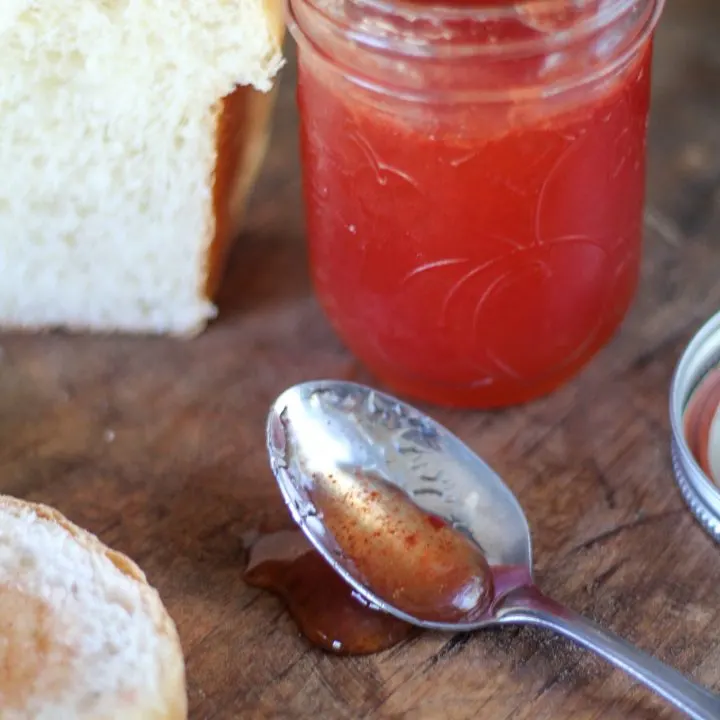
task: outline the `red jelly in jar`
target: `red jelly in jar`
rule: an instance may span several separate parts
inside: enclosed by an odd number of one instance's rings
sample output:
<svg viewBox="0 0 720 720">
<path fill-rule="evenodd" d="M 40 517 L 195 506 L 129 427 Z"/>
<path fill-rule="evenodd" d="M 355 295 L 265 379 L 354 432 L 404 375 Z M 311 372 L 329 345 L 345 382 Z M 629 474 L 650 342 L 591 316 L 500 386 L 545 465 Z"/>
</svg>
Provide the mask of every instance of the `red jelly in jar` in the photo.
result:
<svg viewBox="0 0 720 720">
<path fill-rule="evenodd" d="M 577 373 L 610 338 L 625 315 L 636 290 L 641 252 L 652 37 L 662 0 L 544 0 L 448 5 L 367 0 L 291 0 L 291 29 L 298 42 L 299 86 L 303 175 L 311 269 L 317 296 L 337 333 L 365 366 L 399 393 L 441 404 L 480 408 L 521 403 L 550 391 Z"/>
</svg>

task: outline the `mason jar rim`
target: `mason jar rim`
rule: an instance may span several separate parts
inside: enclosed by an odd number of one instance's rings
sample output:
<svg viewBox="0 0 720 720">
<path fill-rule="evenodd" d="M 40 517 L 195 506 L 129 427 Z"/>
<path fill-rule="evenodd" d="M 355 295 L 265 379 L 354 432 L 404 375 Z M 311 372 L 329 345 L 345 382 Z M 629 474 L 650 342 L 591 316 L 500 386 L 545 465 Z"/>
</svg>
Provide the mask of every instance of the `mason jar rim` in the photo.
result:
<svg viewBox="0 0 720 720">
<path fill-rule="evenodd" d="M 560 40 L 553 34 L 551 43 L 544 37 L 518 48 L 518 44 L 490 43 L 480 46 L 476 43 L 443 42 L 435 37 L 423 35 L 410 28 L 405 39 L 394 34 L 393 18 L 397 18 L 396 7 L 418 9 L 424 13 L 453 13 L 453 7 L 413 4 L 413 0 L 329 0 L 295 0 L 287 0 L 289 30 L 300 45 L 308 44 L 319 61 L 330 66 L 341 67 L 322 36 L 331 37 L 362 52 L 368 52 L 392 61 L 399 67 L 410 61 L 452 63 L 486 61 L 512 61 L 526 57 L 556 54 L 574 43 L 581 43 L 587 34 L 587 25 L 581 37 L 575 32 L 566 32 Z M 605 63 L 600 63 L 591 71 L 547 84 L 537 83 L 511 89 L 514 103 L 560 96 L 595 82 L 601 82 L 631 62 L 655 28 L 664 8 L 665 0 L 613 0 L 612 7 L 622 6 L 621 18 L 634 9 L 641 11 L 629 41 Z M 456 105 L 481 102 L 507 102 L 508 94 L 506 90 L 487 88 L 417 90 L 357 71 L 354 63 L 342 66 L 342 72 L 347 80 L 378 97 L 390 97 L 411 103 L 452 102 Z M 352 9 L 362 7 L 357 3 L 389 8 L 391 14 L 382 27 L 391 29 L 390 35 L 379 33 L 371 21 L 368 28 L 361 27 L 366 16 L 352 17 Z M 558 0 L 535 0 L 544 7 L 558 7 Z M 517 8 L 518 2 L 500 9 L 506 13 Z M 605 24 L 594 32 L 601 33 L 609 27 L 605 18 Z M 328 10 L 334 6 L 341 9 L 342 13 L 333 13 Z M 442 17 L 436 28 L 442 28 Z M 481 0 L 486 8 L 489 0 Z"/>
<path fill-rule="evenodd" d="M 569 9 L 581 10 L 595 0 L 516 0 L 509 2 L 502 0 L 479 0 L 462 4 L 451 1 L 446 3 L 428 2 L 417 2 L 413 0 L 348 0 L 360 8 L 367 8 L 393 16 L 417 20 L 454 20 L 473 19 L 481 22 L 506 20 L 518 17 L 518 11 L 522 6 L 530 7 L 544 14 L 551 15 Z M 603 25 L 610 19 L 625 11 L 639 0 L 609 0 L 608 5 L 599 12 L 592 14 L 583 25 Z"/>
<path fill-rule="evenodd" d="M 446 43 L 428 38 L 428 42 L 417 42 L 380 33 L 357 22 L 328 12 L 329 3 L 319 0 L 289 0 L 291 18 L 295 21 L 294 4 L 299 1 L 355 44 L 376 51 L 404 56 L 422 58 L 501 56 L 505 58 L 528 56 L 548 51 L 557 51 L 607 27 L 640 3 L 653 9 L 639 34 L 641 41 L 653 30 L 663 10 L 665 0 L 611 0 L 606 7 L 569 27 L 546 32 L 538 32 L 538 37 L 520 40 L 464 43 L 450 42 Z M 499 4 L 500 0 L 480 0 L 472 4 L 417 2 L 410 0 L 338 0 L 338 6 L 374 13 L 375 18 L 390 25 L 400 22 L 423 22 L 431 25 L 471 19 L 479 23 L 495 22 L 517 18 L 519 8 L 524 5 L 549 14 L 570 8 L 581 9 L 594 0 L 520 0 L 516 2 Z"/>
</svg>

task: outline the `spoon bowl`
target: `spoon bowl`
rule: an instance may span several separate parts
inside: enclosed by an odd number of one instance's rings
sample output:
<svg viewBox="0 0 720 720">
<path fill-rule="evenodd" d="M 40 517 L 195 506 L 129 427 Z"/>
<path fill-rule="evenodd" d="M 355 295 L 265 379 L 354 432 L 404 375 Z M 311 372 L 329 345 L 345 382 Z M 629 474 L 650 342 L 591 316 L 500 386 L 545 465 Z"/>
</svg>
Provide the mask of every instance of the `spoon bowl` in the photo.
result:
<svg viewBox="0 0 720 720">
<path fill-rule="evenodd" d="M 641 681 L 696 720 L 720 719 L 720 698 L 616 636 L 544 595 L 533 582 L 530 531 L 520 504 L 499 476 L 452 433 L 413 407 L 364 385 L 340 381 L 318 381 L 299 384 L 285 391 L 273 404 L 267 420 L 267 445 L 271 466 L 292 516 L 312 544 L 364 602 L 411 624 L 448 632 L 468 631 L 499 624 L 535 625 L 551 629 L 582 644 Z M 390 550 L 392 572 L 417 584 L 419 572 L 403 573 L 396 567 L 413 556 L 404 555 L 388 525 L 393 509 L 400 515 L 436 517 L 467 538 L 486 560 L 492 574 L 493 600 L 460 620 L 414 615 L 387 599 L 390 592 L 381 597 L 339 539 L 330 508 L 341 508 L 343 522 L 352 521 L 354 541 L 366 542 L 371 554 Z M 317 503 L 317 498 L 332 498 L 333 505 Z M 391 503 L 400 494 L 405 505 Z M 409 504 L 414 514 L 404 512 Z"/>
<path fill-rule="evenodd" d="M 351 564 L 342 561 L 343 554 L 332 535 L 327 531 L 311 497 L 320 484 L 340 478 L 348 485 L 361 475 L 371 474 L 402 490 L 423 510 L 443 518 L 454 528 L 468 536 L 480 549 L 490 565 L 521 569 L 524 576 L 531 577 L 531 543 L 529 527 L 521 507 L 512 493 L 496 473 L 453 434 L 417 410 L 383 393 L 355 383 L 330 381 L 317 381 L 294 386 L 281 395 L 272 406 L 268 419 L 267 440 L 272 469 L 294 519 L 314 546 L 357 592 L 375 606 L 406 621 L 417 624 L 415 620 L 377 596 L 354 571 Z M 491 619 L 482 617 L 465 624 L 423 621 L 423 626 L 441 630 L 475 629 Z"/>
</svg>

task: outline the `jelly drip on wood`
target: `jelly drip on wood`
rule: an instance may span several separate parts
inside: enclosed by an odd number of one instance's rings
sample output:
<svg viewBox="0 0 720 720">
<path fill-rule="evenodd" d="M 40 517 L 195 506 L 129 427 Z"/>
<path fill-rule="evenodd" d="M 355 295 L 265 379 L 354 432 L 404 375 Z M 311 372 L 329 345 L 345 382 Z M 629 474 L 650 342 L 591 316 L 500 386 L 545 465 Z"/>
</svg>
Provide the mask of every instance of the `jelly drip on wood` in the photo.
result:
<svg viewBox="0 0 720 720">
<path fill-rule="evenodd" d="M 347 655 L 360 655 L 378 652 L 390 648 L 411 636 L 415 631 L 414 627 L 366 605 L 310 544 L 299 530 L 284 530 L 259 537 L 250 549 L 250 556 L 244 579 L 250 585 L 265 589 L 281 597 L 302 634 L 312 643 L 330 652 Z"/>
</svg>

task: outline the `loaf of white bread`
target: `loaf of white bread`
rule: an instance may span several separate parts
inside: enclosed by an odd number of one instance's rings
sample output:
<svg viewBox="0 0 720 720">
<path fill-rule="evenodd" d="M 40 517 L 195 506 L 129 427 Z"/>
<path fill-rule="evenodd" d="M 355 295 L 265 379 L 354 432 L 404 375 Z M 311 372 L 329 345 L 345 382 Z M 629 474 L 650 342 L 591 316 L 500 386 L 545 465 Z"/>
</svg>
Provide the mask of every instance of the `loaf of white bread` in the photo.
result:
<svg viewBox="0 0 720 720">
<path fill-rule="evenodd" d="M 142 571 L 124 555 L 111 550 L 51 508 L 0 496 L 0 720 L 185 720 L 188 713 L 184 661 L 176 629 L 156 591 L 149 586 Z"/>
<path fill-rule="evenodd" d="M 213 301 L 229 247 L 239 230 L 246 199 L 264 155 L 270 126 L 274 78 L 282 63 L 283 20 L 280 0 L 4 0 L 0 1 L 0 328 L 35 329 L 55 328 L 191 335 L 199 332 L 216 313 Z"/>
</svg>

